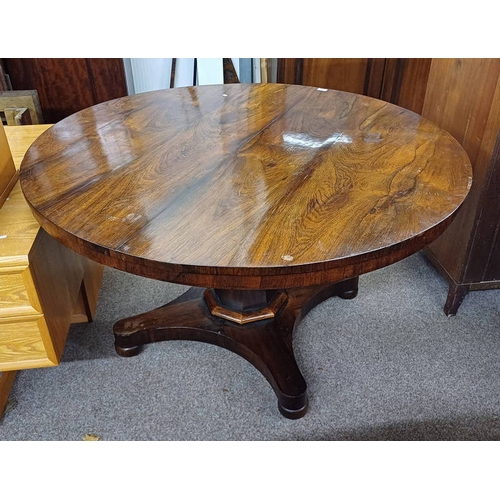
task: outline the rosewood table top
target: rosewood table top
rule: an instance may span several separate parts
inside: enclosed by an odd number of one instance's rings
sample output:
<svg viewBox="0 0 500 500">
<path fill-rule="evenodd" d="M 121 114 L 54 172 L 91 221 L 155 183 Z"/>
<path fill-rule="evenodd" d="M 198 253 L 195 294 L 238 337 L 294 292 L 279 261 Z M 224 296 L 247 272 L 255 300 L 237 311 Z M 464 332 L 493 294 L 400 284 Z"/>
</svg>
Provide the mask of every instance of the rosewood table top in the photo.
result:
<svg viewBox="0 0 500 500">
<path fill-rule="evenodd" d="M 21 167 L 21 187 L 38 220 L 50 234 L 78 252 L 104 264 L 141 275 L 184 284 L 224 288 L 269 289 L 334 281 L 388 264 L 388 253 L 395 260 L 411 254 L 435 238 L 466 196 L 471 185 L 471 167 L 466 154 L 453 137 L 419 115 L 379 100 L 345 92 L 300 86 L 275 84 L 257 85 L 194 86 L 139 94 L 96 105 L 62 120 L 42 135 L 27 152 Z"/>
<path fill-rule="evenodd" d="M 42 134 L 29 149 L 21 165 L 21 186 L 37 220 L 46 231 L 68 247 L 97 262 L 143 276 L 193 286 L 170 304 L 117 322 L 114 326 L 116 352 L 122 356 L 136 356 L 145 344 L 169 340 L 194 340 L 211 343 L 235 352 L 250 362 L 265 376 L 277 395 L 279 411 L 287 418 L 301 418 L 308 411 L 307 386 L 294 357 L 292 337 L 301 319 L 320 302 L 335 295 L 347 300 L 357 296 L 359 275 L 396 262 L 426 246 L 446 228 L 471 188 L 472 172 L 468 157 L 455 138 L 418 114 L 376 99 L 339 91 L 280 84 L 232 84 L 172 89 L 129 96 L 94 106 L 64 119 Z"/>
</svg>

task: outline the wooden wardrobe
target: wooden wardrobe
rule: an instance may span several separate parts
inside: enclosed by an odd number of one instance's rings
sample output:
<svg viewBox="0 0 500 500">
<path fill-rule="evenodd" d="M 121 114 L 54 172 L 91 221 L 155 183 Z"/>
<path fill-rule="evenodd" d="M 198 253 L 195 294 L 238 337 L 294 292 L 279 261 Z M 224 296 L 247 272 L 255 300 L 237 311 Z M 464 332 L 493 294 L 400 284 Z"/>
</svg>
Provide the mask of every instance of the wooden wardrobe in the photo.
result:
<svg viewBox="0 0 500 500">
<path fill-rule="evenodd" d="M 500 143 L 499 139 L 500 125 L 500 59 L 433 59 L 430 70 L 422 114 L 450 132 L 462 145 L 468 154 L 473 166 L 473 184 L 469 195 L 454 221 L 444 233 L 425 250 L 426 255 L 447 280 L 449 284 L 449 291 L 444 310 L 447 315 L 454 315 L 469 291 L 500 288 Z"/>
<path fill-rule="evenodd" d="M 500 96 L 500 59 L 457 59 L 428 58 L 424 59 L 280 59 L 278 65 L 278 82 L 309 85 L 360 93 L 391 102 L 416 112 L 430 119 L 452 134 L 466 150 L 472 162 L 474 177 L 471 192 L 451 225 L 439 238 L 425 249 L 424 253 L 449 284 L 448 298 L 443 297 L 444 311 L 447 315 L 454 315 L 469 291 L 500 288 Z"/>
</svg>

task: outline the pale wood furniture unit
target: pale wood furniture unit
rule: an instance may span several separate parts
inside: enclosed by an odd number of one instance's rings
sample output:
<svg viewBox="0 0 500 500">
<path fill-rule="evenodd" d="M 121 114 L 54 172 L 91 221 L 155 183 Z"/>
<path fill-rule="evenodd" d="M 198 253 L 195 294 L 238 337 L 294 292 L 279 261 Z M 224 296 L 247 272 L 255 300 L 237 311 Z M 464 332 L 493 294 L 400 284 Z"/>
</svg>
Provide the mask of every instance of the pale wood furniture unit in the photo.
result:
<svg viewBox="0 0 500 500">
<path fill-rule="evenodd" d="M 2 415 L 7 404 L 8 396 L 16 376 L 17 372 L 12 371 L 10 372 L 6 372 L 0 373 L 0 416 Z"/>
<path fill-rule="evenodd" d="M 3 126 L 0 129 L 0 208 L 1 208 L 5 200 L 19 177 L 19 173 L 15 166 L 14 162 Z"/>
<path fill-rule="evenodd" d="M 29 250 L 18 255 L 0 256 L 0 371 L 56 366 L 61 358 L 69 326 L 73 321 L 73 311 L 77 310 L 77 322 L 91 320 L 96 303 L 89 303 L 89 298 L 95 302 L 95 293 L 91 288 L 93 281 L 88 278 L 98 270 L 98 266 L 84 259 L 61 245 L 43 231 L 38 230 L 34 240 L 30 242 L 27 238 L 20 242 L 21 246 L 31 243 Z M 16 231 L 15 225 L 4 225 L 6 215 L 0 212 L 0 228 L 14 239 L 18 239 L 10 230 Z M 22 195 L 18 190 L 5 204 L 18 204 Z M 22 227 L 28 222 L 25 218 L 21 223 Z"/>
<path fill-rule="evenodd" d="M 0 210 L 0 373 L 0 415 L 3 410 L 16 370 L 56 366 L 61 359 L 70 323 L 91 321 L 95 310 L 104 267 L 79 255 L 62 245 L 42 230 L 34 218 L 17 182 Z M 17 127 L 0 127 L 0 134 L 5 134 L 9 141 L 14 165 L 18 168 L 26 150 L 36 137 L 51 125 L 32 125 Z"/>
</svg>

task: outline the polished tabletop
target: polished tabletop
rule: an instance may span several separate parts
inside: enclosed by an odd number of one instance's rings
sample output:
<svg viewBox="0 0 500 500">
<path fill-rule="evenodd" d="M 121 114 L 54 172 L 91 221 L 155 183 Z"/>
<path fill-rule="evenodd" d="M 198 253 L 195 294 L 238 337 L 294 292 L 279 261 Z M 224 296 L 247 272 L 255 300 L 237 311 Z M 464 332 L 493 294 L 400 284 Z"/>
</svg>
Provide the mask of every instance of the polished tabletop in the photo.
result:
<svg viewBox="0 0 500 500">
<path fill-rule="evenodd" d="M 467 195 L 473 178 L 470 163 L 465 151 L 450 134 L 415 113 L 383 101 L 351 93 L 302 86 L 275 84 L 234 84 L 177 88 L 128 96 L 85 109 L 57 123 L 38 138 L 28 151 L 21 166 L 21 187 L 37 219 L 50 234 L 74 250 L 107 265 L 138 274 L 180 283 L 231 288 L 242 278 L 242 288 L 275 288 L 301 282 L 306 284 L 348 277 L 390 263 L 389 253 L 403 258 L 433 240 L 444 228 Z M 349 266 L 385 258 L 376 265 L 346 271 Z M 343 268 L 341 277 L 332 270 Z"/>
</svg>

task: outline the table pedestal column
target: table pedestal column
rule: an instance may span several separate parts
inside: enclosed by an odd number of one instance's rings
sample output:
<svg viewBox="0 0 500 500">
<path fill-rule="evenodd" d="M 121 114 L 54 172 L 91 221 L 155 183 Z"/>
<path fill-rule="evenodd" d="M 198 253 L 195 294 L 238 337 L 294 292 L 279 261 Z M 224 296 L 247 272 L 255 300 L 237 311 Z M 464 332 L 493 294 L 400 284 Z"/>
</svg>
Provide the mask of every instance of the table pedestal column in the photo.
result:
<svg viewBox="0 0 500 500">
<path fill-rule="evenodd" d="M 354 298 L 357 292 L 358 280 L 354 278 L 334 284 L 279 291 L 251 290 L 213 290 L 193 287 L 173 301 L 159 308 L 133 317 L 123 319 L 114 324 L 115 347 L 118 354 L 125 357 L 137 355 L 144 344 L 170 340 L 196 340 L 220 346 L 238 354 L 250 362 L 265 376 L 277 395 L 279 411 L 287 418 L 298 419 L 307 413 L 307 385 L 297 365 L 292 349 L 292 336 L 301 319 L 314 307 L 324 300 L 336 295 L 345 298 Z"/>
</svg>

